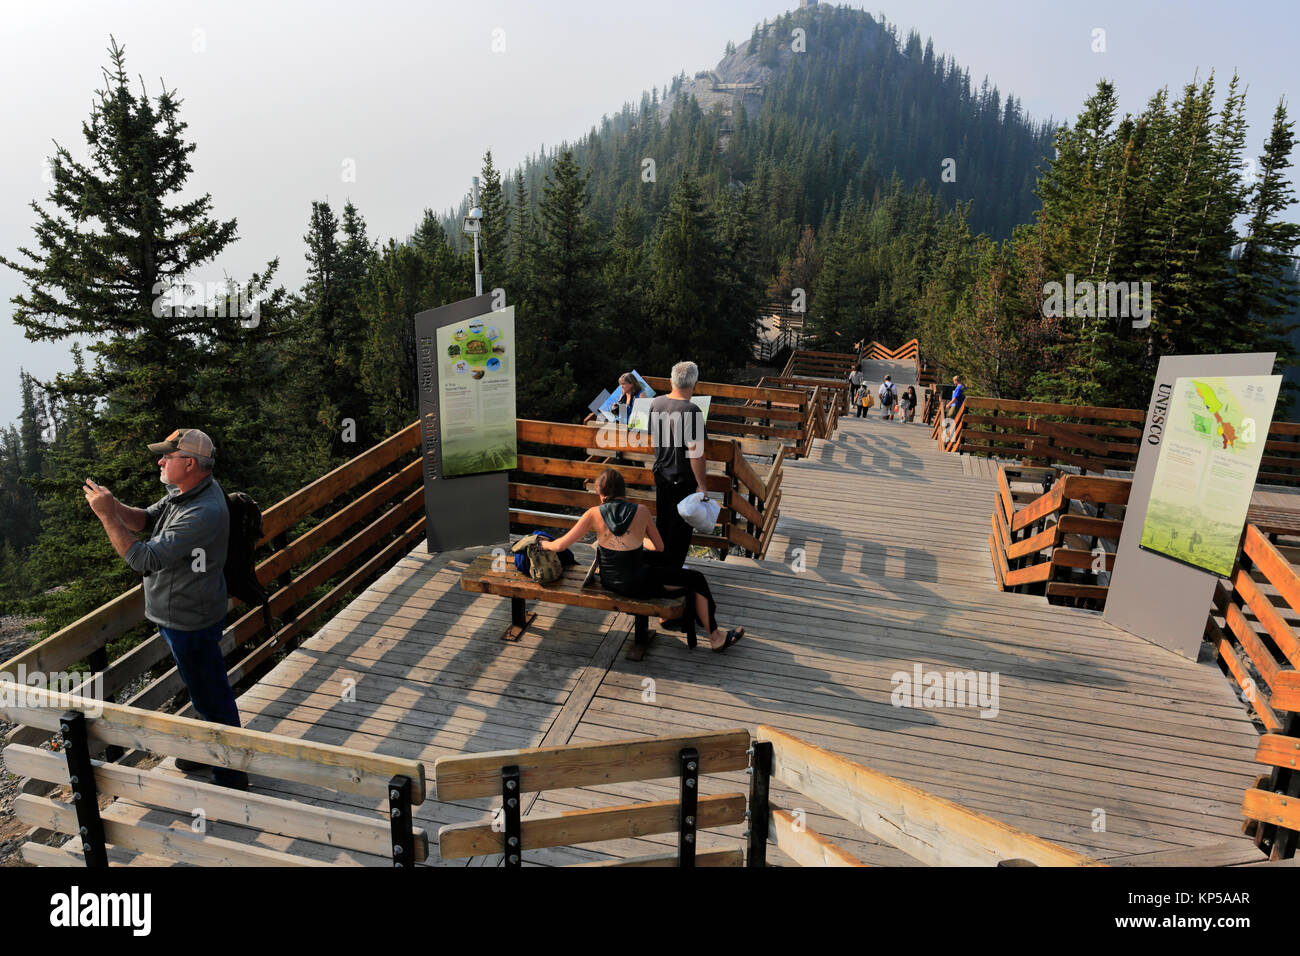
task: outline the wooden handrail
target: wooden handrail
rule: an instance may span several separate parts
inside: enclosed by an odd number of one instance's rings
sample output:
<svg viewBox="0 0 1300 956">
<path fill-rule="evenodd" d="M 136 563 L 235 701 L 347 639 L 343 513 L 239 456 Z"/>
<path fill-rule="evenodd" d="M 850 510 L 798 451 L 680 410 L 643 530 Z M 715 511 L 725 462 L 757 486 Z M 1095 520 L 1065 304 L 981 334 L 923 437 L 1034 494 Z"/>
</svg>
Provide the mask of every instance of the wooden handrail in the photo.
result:
<svg viewBox="0 0 1300 956">
<path fill-rule="evenodd" d="M 1098 866 L 1104 864 L 844 758 L 770 726 L 759 725 L 755 739 L 773 743 L 773 777 L 923 863 L 930 865 L 994 866 L 1004 859 L 1025 859 L 1041 866 Z"/>
<path fill-rule="evenodd" d="M 57 732 L 62 714 L 69 710 L 82 711 L 89 719 L 88 734 L 91 740 L 205 762 L 214 765 L 357 794 L 383 795 L 392 776 L 403 775 L 412 779 L 412 803 L 421 803 L 425 798 L 424 767 L 420 762 L 167 714 L 31 687 L 25 689 L 21 699 L 0 702 L 0 712 L 10 721 Z"/>
</svg>

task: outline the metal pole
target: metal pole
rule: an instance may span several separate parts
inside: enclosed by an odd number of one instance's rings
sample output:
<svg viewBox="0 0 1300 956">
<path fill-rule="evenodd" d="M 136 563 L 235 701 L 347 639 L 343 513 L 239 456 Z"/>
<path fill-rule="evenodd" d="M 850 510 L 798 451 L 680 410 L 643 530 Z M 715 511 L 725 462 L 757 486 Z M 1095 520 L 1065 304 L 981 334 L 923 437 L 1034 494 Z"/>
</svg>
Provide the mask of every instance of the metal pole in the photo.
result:
<svg viewBox="0 0 1300 956">
<path fill-rule="evenodd" d="M 479 233 L 474 233 L 474 240 L 475 272 L 475 282 L 476 296 L 480 296 L 483 294 L 482 283 L 482 276 L 480 262 L 480 244 Z"/>
</svg>

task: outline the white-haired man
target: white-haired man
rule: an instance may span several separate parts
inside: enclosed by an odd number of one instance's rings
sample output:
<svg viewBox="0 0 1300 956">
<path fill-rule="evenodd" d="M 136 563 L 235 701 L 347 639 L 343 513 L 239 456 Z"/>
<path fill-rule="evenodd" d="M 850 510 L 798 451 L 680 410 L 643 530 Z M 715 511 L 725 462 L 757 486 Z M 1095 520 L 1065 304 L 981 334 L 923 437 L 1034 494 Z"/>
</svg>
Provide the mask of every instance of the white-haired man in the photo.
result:
<svg viewBox="0 0 1300 956">
<path fill-rule="evenodd" d="M 703 413 L 690 399 L 700 376 L 696 363 L 685 361 L 675 364 L 671 371 L 672 390 L 668 394 L 654 398 L 650 406 L 650 429 L 656 449 L 653 471 L 656 489 L 656 524 L 664 543 L 663 563 L 671 567 L 681 567 L 688 551 L 692 529 L 678 513 L 678 504 L 693 493 L 706 491 L 705 429 Z"/>
<path fill-rule="evenodd" d="M 228 600 L 224 571 L 229 535 L 229 512 L 224 493 L 212 475 L 216 451 L 212 439 L 199 429 L 177 429 L 161 442 L 149 444 L 149 451 L 158 455 L 159 479 L 168 487 L 168 494 L 145 509 L 123 505 L 108 489 L 87 478 L 83 491 L 116 551 L 132 569 L 144 576 L 145 617 L 156 625 L 169 646 L 199 719 L 239 727 L 239 716 L 220 647 Z M 245 772 L 211 767 L 213 783 L 247 790 L 248 781 Z M 176 765 L 185 772 L 207 772 L 208 766 L 179 758 Z M 143 531 L 153 534 L 147 541 L 138 540 L 135 533 Z"/>
</svg>

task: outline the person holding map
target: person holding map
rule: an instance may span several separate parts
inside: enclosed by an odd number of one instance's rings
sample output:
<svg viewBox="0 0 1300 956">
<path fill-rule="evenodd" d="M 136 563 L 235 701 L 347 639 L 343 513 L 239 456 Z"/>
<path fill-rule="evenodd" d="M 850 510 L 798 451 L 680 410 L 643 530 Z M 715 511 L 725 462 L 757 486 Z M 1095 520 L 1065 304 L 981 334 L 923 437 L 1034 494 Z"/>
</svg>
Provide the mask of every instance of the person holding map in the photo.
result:
<svg viewBox="0 0 1300 956">
<path fill-rule="evenodd" d="M 626 423 L 630 417 L 633 403 L 641 393 L 640 385 L 632 372 L 624 372 L 619 379 L 620 393 L 614 404 L 613 410 L 620 422 Z"/>
</svg>

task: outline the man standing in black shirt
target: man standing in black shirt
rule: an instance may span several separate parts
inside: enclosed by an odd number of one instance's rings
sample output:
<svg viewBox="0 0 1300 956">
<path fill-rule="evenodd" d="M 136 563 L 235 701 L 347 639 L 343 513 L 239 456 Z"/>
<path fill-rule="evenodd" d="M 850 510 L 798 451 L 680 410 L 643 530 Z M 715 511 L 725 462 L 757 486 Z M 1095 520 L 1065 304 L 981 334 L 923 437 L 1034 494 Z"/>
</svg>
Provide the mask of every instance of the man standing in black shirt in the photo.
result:
<svg viewBox="0 0 1300 956">
<path fill-rule="evenodd" d="M 703 412 L 690 400 L 699 377 L 698 367 L 692 362 L 679 362 L 671 371 L 672 390 L 668 395 L 655 397 L 650 404 L 650 431 L 657 451 L 653 468 L 656 490 L 656 525 L 664 542 L 664 564 L 670 567 L 682 567 L 688 550 L 693 529 L 679 515 L 677 505 L 695 492 L 706 493 L 705 430 Z"/>
</svg>

